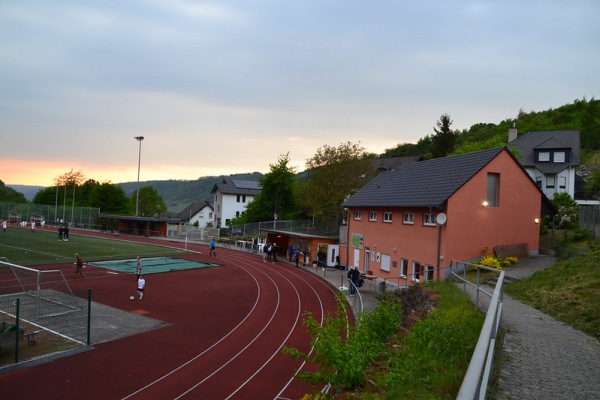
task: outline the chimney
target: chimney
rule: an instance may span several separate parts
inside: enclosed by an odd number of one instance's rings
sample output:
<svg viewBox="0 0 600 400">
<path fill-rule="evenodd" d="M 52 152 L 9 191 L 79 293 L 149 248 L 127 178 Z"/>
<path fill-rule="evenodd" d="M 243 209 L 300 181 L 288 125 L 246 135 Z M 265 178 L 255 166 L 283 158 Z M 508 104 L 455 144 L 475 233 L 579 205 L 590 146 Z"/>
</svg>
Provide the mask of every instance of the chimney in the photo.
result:
<svg viewBox="0 0 600 400">
<path fill-rule="evenodd" d="M 514 122 L 512 128 L 509 128 L 508 135 L 508 143 L 509 143 L 516 139 L 518 134 L 517 131 L 517 127 L 516 129 Z"/>
</svg>

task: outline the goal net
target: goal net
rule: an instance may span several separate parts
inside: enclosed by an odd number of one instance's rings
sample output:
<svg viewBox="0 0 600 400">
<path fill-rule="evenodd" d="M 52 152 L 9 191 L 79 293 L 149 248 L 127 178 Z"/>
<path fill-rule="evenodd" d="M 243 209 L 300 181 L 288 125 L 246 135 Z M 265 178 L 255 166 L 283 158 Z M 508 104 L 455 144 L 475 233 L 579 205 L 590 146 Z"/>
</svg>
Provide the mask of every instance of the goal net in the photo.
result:
<svg viewBox="0 0 600 400">
<path fill-rule="evenodd" d="M 61 270 L 41 270 L 14 264 L 4 261 L 0 261 L 0 298 L 18 297 L 22 299 L 21 317 L 33 320 L 48 317 L 56 316 L 81 311 L 82 309 Z"/>
</svg>

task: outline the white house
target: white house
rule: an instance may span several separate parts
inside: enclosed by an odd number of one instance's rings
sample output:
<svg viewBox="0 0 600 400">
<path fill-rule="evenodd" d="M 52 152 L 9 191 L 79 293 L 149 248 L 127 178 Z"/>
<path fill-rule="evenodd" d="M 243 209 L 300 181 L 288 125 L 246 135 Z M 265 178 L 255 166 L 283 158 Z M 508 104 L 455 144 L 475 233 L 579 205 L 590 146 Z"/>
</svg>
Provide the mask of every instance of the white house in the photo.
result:
<svg viewBox="0 0 600 400">
<path fill-rule="evenodd" d="M 555 193 L 567 192 L 571 197 L 575 198 L 576 169 L 580 166 L 580 131 L 574 130 L 534 131 L 517 136 L 517 128 L 510 128 L 509 133 L 508 147 L 528 173 L 532 179 L 549 199 L 552 199 Z"/>
<path fill-rule="evenodd" d="M 260 184 L 256 181 L 241 180 L 228 177 L 223 177 L 222 183 L 216 183 L 211 191 L 214 196 L 213 206 L 214 205 L 214 226 L 219 228 L 228 227 L 232 218 L 237 218 L 244 214 L 247 206 L 261 190 Z"/>
</svg>

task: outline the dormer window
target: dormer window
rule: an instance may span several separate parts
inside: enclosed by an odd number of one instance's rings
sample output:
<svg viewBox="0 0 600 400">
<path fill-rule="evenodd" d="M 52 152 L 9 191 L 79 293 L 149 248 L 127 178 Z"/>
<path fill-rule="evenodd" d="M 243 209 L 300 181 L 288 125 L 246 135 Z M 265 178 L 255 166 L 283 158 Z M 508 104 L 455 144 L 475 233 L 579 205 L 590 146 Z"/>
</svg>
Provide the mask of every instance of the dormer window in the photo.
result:
<svg viewBox="0 0 600 400">
<path fill-rule="evenodd" d="M 544 163 L 548 162 L 559 163 L 564 163 L 568 161 L 568 156 L 566 150 L 557 150 L 555 151 L 541 151 L 537 152 L 537 162 Z"/>
</svg>

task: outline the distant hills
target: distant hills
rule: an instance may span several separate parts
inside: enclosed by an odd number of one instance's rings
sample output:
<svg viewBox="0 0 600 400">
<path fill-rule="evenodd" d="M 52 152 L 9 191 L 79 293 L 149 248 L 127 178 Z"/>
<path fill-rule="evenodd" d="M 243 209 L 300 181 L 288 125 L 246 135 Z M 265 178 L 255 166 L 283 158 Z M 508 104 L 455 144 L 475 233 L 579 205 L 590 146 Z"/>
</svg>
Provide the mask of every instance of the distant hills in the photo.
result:
<svg viewBox="0 0 600 400">
<path fill-rule="evenodd" d="M 538 112 L 533 111 L 527 112 L 520 110 L 516 118 L 509 118 L 496 124 L 488 123 L 479 123 L 458 133 L 456 144 L 456 153 L 470 152 L 505 145 L 509 127 L 516 126 L 521 134 L 531 131 L 571 129 L 579 129 L 581 136 L 582 164 L 586 165 L 591 173 L 598 169 L 597 161 L 600 153 L 600 101 L 593 98 L 589 100 L 584 99 L 556 108 Z M 169 211 L 179 212 L 192 203 L 214 202 L 211 191 L 215 184 L 222 180 L 222 176 L 210 176 L 192 180 L 140 181 L 140 187 L 151 185 L 163 198 Z M 386 150 L 380 157 L 428 156 L 430 137 L 426 136 L 415 144 L 405 143 Z M 28 201 L 32 200 L 37 192 L 45 187 L 21 185 L 5 185 L 23 194 Z M 262 178 L 264 174 L 257 172 L 229 175 L 233 178 L 255 180 Z M 137 182 L 116 183 L 116 185 L 122 187 L 127 195 L 131 196 L 138 186 Z"/>
<path fill-rule="evenodd" d="M 6 186 L 11 188 L 18 192 L 22 193 L 28 201 L 31 201 L 35 196 L 40 189 L 44 189 L 46 187 L 41 186 L 15 185 L 10 184 L 6 184 Z"/>
</svg>

